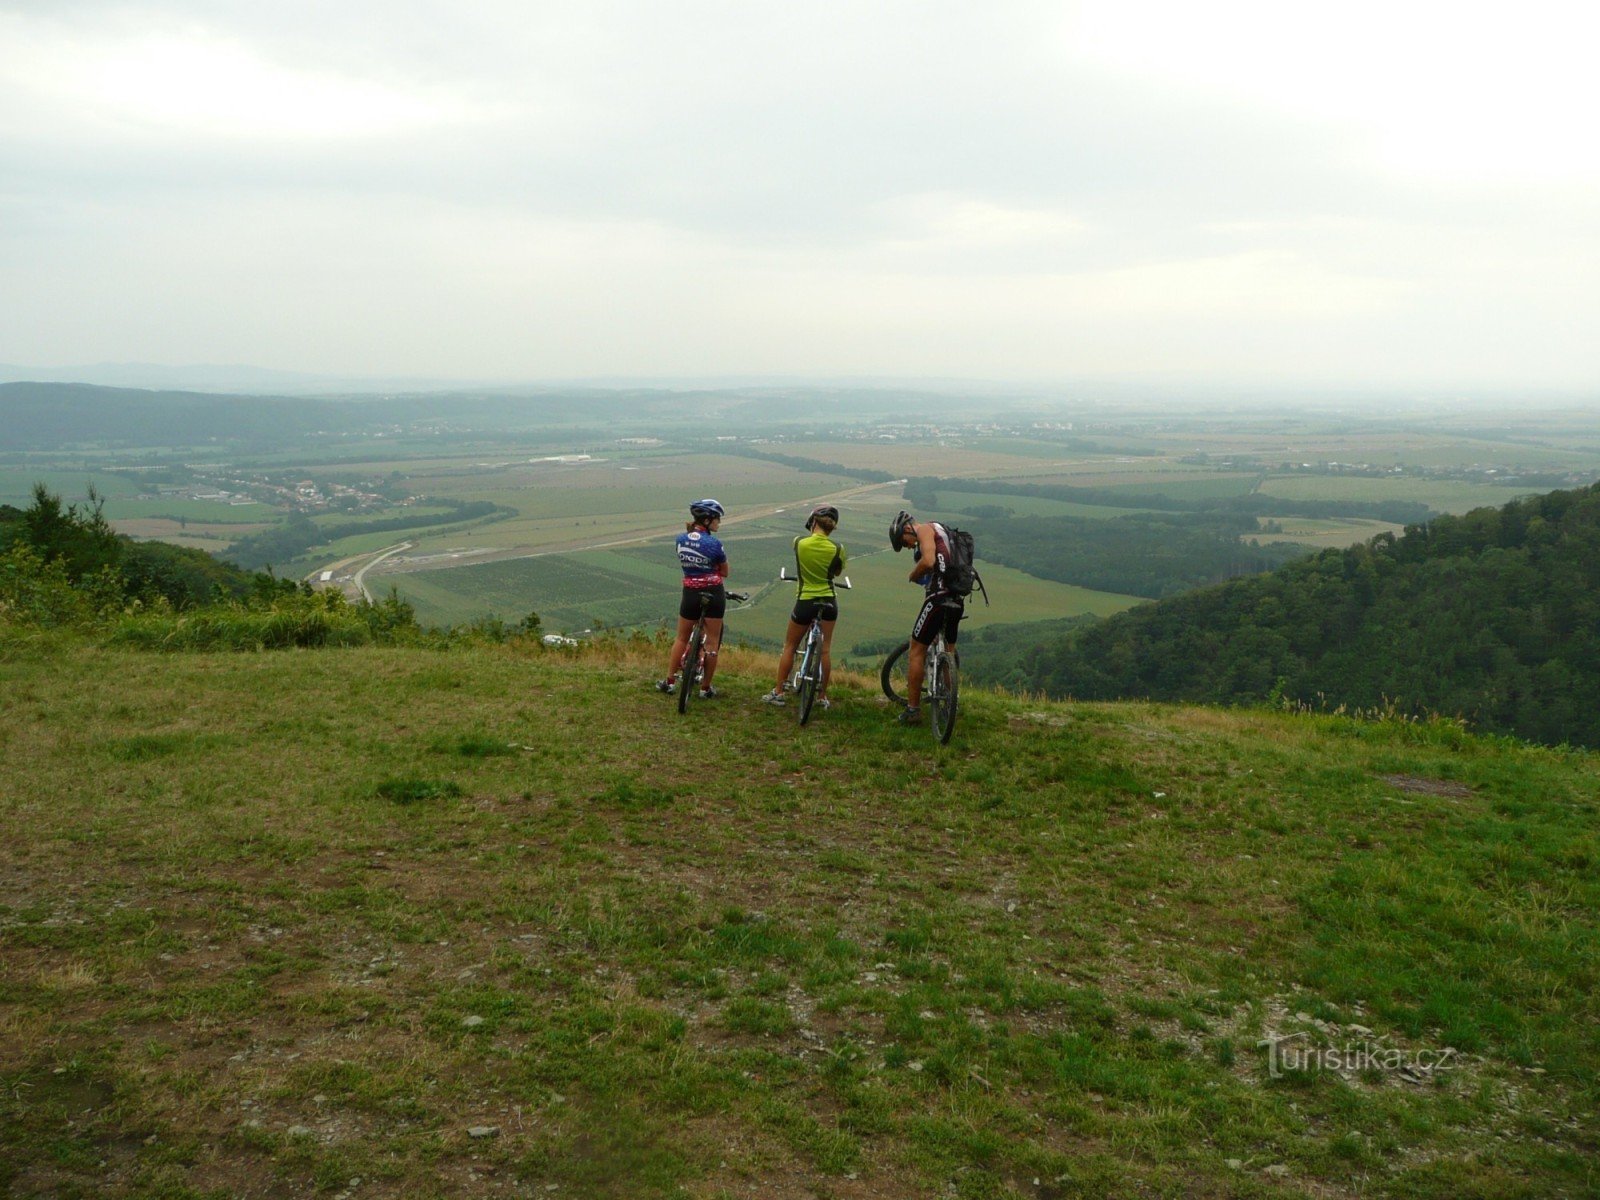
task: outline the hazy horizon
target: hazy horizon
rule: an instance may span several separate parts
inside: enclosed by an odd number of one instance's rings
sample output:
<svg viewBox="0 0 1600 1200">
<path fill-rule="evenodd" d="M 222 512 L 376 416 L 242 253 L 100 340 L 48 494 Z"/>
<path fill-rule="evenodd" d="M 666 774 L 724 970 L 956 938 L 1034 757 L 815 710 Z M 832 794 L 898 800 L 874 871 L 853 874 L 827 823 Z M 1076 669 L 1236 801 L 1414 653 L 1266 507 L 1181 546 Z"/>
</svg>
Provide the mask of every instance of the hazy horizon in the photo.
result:
<svg viewBox="0 0 1600 1200">
<path fill-rule="evenodd" d="M 1002 2 L 992 6 L 640 4 L 418 4 L 401 15 L 365 0 L 345 4 L 79 0 L 52 6 L 0 0 L 0 361 L 43 371 L 148 363 L 173 373 L 244 369 L 340 380 L 436 380 L 440 386 L 758 379 L 1035 387 L 1082 385 L 1416 396 L 1595 396 L 1600 374 L 1600 149 L 1586 127 L 1600 84 L 1586 62 L 1600 16 L 1586 6 L 1536 2 L 1495 18 L 1436 3 L 1305 6 Z"/>
</svg>

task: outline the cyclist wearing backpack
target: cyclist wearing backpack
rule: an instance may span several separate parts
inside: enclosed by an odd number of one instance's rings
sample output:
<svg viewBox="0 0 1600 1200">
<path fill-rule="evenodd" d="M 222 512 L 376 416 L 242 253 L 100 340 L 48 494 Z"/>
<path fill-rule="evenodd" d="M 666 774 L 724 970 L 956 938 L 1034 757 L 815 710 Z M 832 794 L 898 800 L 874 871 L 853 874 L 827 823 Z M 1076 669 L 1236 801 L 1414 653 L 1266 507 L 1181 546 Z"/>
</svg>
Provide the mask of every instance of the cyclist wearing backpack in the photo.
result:
<svg viewBox="0 0 1600 1200">
<path fill-rule="evenodd" d="M 913 724 L 921 719 L 920 703 L 928 649 L 942 629 L 947 645 L 954 647 L 964 611 L 966 593 L 960 590 L 961 581 L 950 578 L 957 565 L 951 531 L 936 521 L 915 522 L 909 512 L 901 511 L 890 525 L 890 544 L 896 553 L 908 548 L 916 548 L 917 558 L 908 577 L 912 583 L 920 582 L 924 586 L 925 599 L 912 628 L 907 661 L 907 706 L 896 718 L 903 724 Z"/>
<path fill-rule="evenodd" d="M 831 505 L 823 505 L 812 510 L 805 524 L 810 536 L 796 537 L 794 544 L 798 581 L 795 605 L 786 631 L 785 644 L 779 660 L 776 687 L 761 697 L 764 704 L 785 705 L 784 688 L 790 676 L 798 646 L 814 619 L 820 619 L 823 636 L 821 689 L 817 701 L 824 710 L 831 706 L 826 694 L 831 668 L 830 650 L 831 639 L 838 614 L 837 594 L 833 582 L 844 570 L 846 554 L 842 545 L 830 539 L 839 522 L 839 510 Z"/>
<path fill-rule="evenodd" d="M 705 606 L 706 634 L 703 675 L 700 681 L 700 696 L 707 700 L 718 695 L 712 684 L 720 645 L 727 600 L 724 582 L 728 573 L 728 560 L 722 543 L 715 535 L 724 514 L 723 507 L 715 499 L 701 499 L 690 504 L 691 519 L 684 533 L 676 536 L 676 551 L 684 576 L 676 636 L 671 651 L 668 677 L 655 683 L 657 690 L 670 694 L 675 690 L 677 676 L 693 629 L 702 614 L 702 596 L 710 595 L 709 603 Z"/>
</svg>

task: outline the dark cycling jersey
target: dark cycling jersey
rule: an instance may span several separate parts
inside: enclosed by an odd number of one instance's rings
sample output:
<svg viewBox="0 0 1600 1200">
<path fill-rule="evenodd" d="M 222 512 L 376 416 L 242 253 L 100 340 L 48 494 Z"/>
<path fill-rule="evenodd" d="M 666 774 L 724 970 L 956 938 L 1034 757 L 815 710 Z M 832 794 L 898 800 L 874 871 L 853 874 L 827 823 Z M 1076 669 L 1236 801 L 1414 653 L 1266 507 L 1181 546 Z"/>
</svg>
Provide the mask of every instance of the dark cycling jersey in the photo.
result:
<svg viewBox="0 0 1600 1200">
<path fill-rule="evenodd" d="M 929 521 L 935 539 L 935 566 L 922 580 L 925 592 L 925 601 L 913 623 L 912 640 L 929 646 L 942 630 L 948 644 L 954 645 L 958 638 L 960 622 L 964 614 L 964 600 L 950 591 L 945 576 L 951 555 L 949 534 L 941 524 Z"/>
<path fill-rule="evenodd" d="M 931 593 L 948 591 L 948 587 L 945 580 L 945 575 L 951 556 L 949 534 L 939 522 L 928 522 L 933 531 L 935 543 L 935 566 L 922 580 L 925 592 Z"/>
<path fill-rule="evenodd" d="M 724 582 L 727 559 L 723 546 L 718 538 L 706 530 L 698 527 L 678 535 L 676 541 L 676 551 L 684 576 L 683 584 L 687 588 L 704 588 L 718 586 Z"/>
</svg>

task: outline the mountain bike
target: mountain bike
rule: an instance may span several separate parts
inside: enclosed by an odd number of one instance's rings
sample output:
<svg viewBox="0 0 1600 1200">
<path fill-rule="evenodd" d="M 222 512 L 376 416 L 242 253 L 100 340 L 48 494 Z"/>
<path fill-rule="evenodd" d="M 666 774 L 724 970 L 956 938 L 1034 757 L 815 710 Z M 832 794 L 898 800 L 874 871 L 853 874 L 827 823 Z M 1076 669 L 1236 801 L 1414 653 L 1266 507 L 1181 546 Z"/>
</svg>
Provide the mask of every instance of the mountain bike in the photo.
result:
<svg viewBox="0 0 1600 1200">
<path fill-rule="evenodd" d="M 938 743 L 942 745 L 949 743 L 955 727 L 959 697 L 959 662 L 957 650 L 947 646 L 942 628 L 928 648 L 924 683 L 925 701 L 930 713 L 930 726 Z M 910 646 L 909 638 L 889 653 L 880 670 L 880 684 L 886 696 L 893 702 L 908 707 L 909 701 L 905 658 Z"/>
<path fill-rule="evenodd" d="M 795 666 L 787 683 L 788 690 L 797 696 L 798 704 L 798 720 L 801 727 L 807 724 L 815 702 L 822 689 L 822 666 L 824 639 L 821 618 L 817 617 L 812 620 L 801 644 Z M 852 585 L 846 575 L 832 580 L 833 587 L 850 590 Z M 798 582 L 795 576 L 790 576 L 783 567 L 778 578 L 785 582 Z"/>
<path fill-rule="evenodd" d="M 700 597 L 700 613 L 691 632 L 680 668 L 677 691 L 678 712 L 686 713 L 690 696 L 697 690 L 704 672 L 704 663 L 706 632 L 706 609 L 709 605 L 711 596 L 703 593 Z M 749 600 L 749 594 L 729 591 L 725 595 L 727 600 L 741 604 Z"/>
</svg>

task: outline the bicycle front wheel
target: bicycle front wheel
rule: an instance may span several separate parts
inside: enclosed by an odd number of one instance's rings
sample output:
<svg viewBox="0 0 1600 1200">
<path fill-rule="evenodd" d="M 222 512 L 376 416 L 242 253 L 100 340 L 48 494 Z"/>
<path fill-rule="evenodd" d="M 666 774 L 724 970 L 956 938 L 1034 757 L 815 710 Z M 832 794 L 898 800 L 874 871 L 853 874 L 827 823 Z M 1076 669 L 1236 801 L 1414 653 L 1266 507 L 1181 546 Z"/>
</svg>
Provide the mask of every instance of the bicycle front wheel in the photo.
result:
<svg viewBox="0 0 1600 1200">
<path fill-rule="evenodd" d="M 956 721 L 959 683 L 957 666 L 953 654 L 942 651 L 937 654 L 932 665 L 932 687 L 930 697 L 933 732 L 941 745 L 949 742 L 953 733 Z"/>
<path fill-rule="evenodd" d="M 681 714 L 686 713 L 689 698 L 697 685 L 701 667 L 705 634 L 704 625 L 697 623 L 691 634 L 681 666 L 678 684 L 678 709 Z"/>
<path fill-rule="evenodd" d="M 909 640 L 894 649 L 885 660 L 880 671 L 880 685 L 886 697 L 893 702 L 905 706 L 908 702 L 907 662 L 906 657 L 910 644 Z"/>
</svg>

